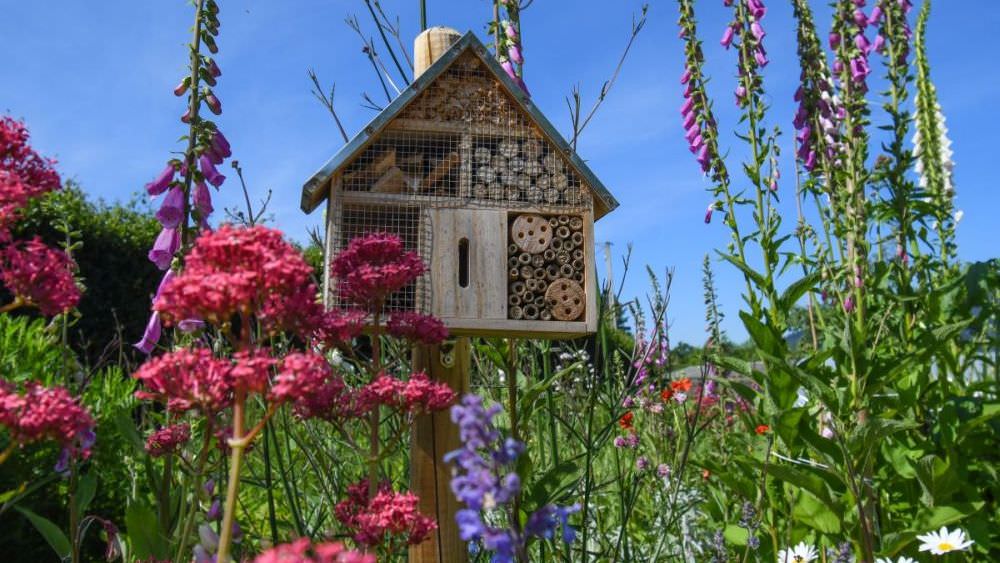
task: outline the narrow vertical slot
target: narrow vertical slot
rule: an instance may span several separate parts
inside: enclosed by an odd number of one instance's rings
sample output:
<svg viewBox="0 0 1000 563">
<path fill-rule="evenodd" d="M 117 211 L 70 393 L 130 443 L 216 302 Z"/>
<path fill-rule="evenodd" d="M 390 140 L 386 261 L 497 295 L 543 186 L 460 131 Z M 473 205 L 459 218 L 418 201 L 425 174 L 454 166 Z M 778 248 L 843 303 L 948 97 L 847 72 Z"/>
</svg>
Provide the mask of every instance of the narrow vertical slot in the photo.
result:
<svg viewBox="0 0 1000 563">
<path fill-rule="evenodd" d="M 458 247 L 458 282 L 460 287 L 465 288 L 469 287 L 469 278 L 470 274 L 469 261 L 469 242 L 467 238 L 463 238 L 459 240 Z"/>
</svg>

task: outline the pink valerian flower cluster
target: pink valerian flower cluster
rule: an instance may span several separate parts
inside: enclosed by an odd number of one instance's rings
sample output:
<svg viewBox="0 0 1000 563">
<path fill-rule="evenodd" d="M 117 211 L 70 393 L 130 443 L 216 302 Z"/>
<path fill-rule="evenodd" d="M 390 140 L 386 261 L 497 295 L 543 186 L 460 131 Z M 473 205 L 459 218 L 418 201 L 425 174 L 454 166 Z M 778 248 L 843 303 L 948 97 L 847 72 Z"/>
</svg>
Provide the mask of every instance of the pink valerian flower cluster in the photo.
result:
<svg viewBox="0 0 1000 563">
<path fill-rule="evenodd" d="M 270 392 L 272 400 L 280 402 L 291 402 L 296 414 L 303 418 L 319 418 L 327 420 L 336 420 L 355 415 L 354 400 L 342 378 L 334 374 L 325 358 L 313 353 L 291 353 L 282 359 L 277 369 L 278 373 Z"/>
<path fill-rule="evenodd" d="M 80 299 L 81 294 L 73 276 L 75 264 L 65 251 L 48 247 L 37 237 L 31 240 L 14 242 L 0 248 L 0 279 L 11 293 L 26 304 L 37 307 L 45 316 L 52 316 L 65 312 L 76 306 Z"/>
<path fill-rule="evenodd" d="M 254 559 L 254 563 L 377 563 L 374 555 L 360 553 L 356 551 L 349 550 L 340 543 L 334 542 L 313 544 L 308 538 L 300 538 L 290 543 L 280 545 L 264 552 Z"/>
<path fill-rule="evenodd" d="M 146 452 L 152 457 L 162 457 L 176 452 L 188 442 L 191 436 L 189 424 L 175 424 L 164 427 L 154 432 L 147 437 L 145 448 Z"/>
<path fill-rule="evenodd" d="M 317 321 L 312 334 L 312 338 L 316 344 L 328 349 L 337 347 L 350 342 L 354 338 L 362 333 L 367 315 L 364 311 L 353 309 L 342 310 L 334 309 L 325 312 Z"/>
<path fill-rule="evenodd" d="M 52 440 L 57 442 L 63 447 L 64 453 L 72 456 L 89 457 L 94 440 L 94 420 L 86 408 L 64 388 L 56 386 L 45 387 L 36 382 L 27 383 L 23 395 L 10 383 L 0 380 L 0 424 L 6 428 L 13 443 L 24 444 L 44 440 Z"/>
<path fill-rule="evenodd" d="M 382 373 L 370 383 L 359 390 L 357 394 L 356 409 L 359 414 L 367 413 L 381 406 L 413 414 L 434 412 L 448 408 L 456 400 L 456 395 L 447 384 L 432 381 L 425 373 L 419 372 L 411 375 L 407 382 Z"/>
<path fill-rule="evenodd" d="M 419 498 L 410 492 L 400 493 L 392 491 L 388 484 L 382 484 L 376 494 L 369 499 L 369 484 L 366 479 L 347 487 L 347 499 L 337 504 L 334 511 L 338 520 L 351 531 L 354 540 L 364 546 L 374 546 L 397 539 L 410 545 L 416 545 L 425 540 L 438 527 L 434 519 L 418 512 Z"/>
<path fill-rule="evenodd" d="M 399 312 L 392 315 L 389 319 L 386 326 L 387 330 L 390 335 L 417 343 L 430 345 L 442 343 L 448 336 L 448 331 L 443 322 L 434 316 L 421 314 L 413 312 Z"/>
<path fill-rule="evenodd" d="M 64 251 L 48 247 L 37 238 L 29 241 L 15 241 L 9 231 L 16 221 L 18 214 L 30 200 L 60 188 L 60 178 L 53 168 L 53 161 L 43 158 L 28 144 L 29 134 L 22 122 L 4 116 L 0 120 L 0 281 L 15 298 L 12 308 L 23 305 L 36 306 L 46 317 L 63 313 L 76 306 L 81 296 L 73 277 L 75 265 Z"/>
<path fill-rule="evenodd" d="M 341 298 L 347 301 L 369 308 L 380 306 L 389 295 L 412 283 L 427 270 L 417 253 L 406 250 L 403 241 L 397 235 L 386 233 L 377 233 L 354 239 L 348 245 L 330 264 L 331 273 L 336 277 Z"/>
<path fill-rule="evenodd" d="M 166 402 L 168 411 L 178 413 L 190 410 L 199 410 L 203 415 L 212 416 L 232 404 L 232 387 L 229 375 L 232 366 L 231 362 L 214 358 L 211 350 L 204 348 L 178 350 L 147 360 L 132 376 L 141 382 L 145 389 L 136 391 L 136 397 L 143 400 L 160 400 Z"/>
<path fill-rule="evenodd" d="M 311 279 L 311 269 L 299 252 L 283 239 L 279 231 L 263 227 L 239 228 L 226 225 L 214 232 L 206 232 L 198 238 L 186 260 L 184 271 L 166 283 L 153 306 L 169 324 L 192 318 L 201 319 L 215 325 L 225 324 L 238 314 L 248 316 L 255 313 L 267 332 L 287 328 L 309 330 L 322 310 L 316 299 L 318 291 Z"/>
</svg>

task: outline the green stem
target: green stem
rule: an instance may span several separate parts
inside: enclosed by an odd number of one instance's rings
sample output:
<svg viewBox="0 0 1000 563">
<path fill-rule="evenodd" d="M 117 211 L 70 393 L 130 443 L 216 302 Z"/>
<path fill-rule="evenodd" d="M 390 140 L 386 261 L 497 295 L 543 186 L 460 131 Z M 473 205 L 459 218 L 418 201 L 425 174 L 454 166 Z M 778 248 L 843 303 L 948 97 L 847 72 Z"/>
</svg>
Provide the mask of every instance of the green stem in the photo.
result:
<svg viewBox="0 0 1000 563">
<path fill-rule="evenodd" d="M 223 520 L 220 535 L 217 559 L 218 563 L 228 563 L 232 538 L 234 516 L 238 493 L 239 476 L 244 450 L 247 444 L 243 441 L 244 411 L 246 401 L 245 392 L 238 390 L 233 410 L 233 435 L 230 441 L 231 452 L 229 473 Z"/>
</svg>

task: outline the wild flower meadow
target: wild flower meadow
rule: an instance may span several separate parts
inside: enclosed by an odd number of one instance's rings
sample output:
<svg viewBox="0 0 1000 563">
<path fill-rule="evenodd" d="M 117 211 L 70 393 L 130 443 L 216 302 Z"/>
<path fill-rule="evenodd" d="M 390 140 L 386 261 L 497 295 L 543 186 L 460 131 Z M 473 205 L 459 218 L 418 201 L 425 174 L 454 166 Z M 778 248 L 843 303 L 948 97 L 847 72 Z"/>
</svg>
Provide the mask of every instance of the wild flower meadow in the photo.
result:
<svg viewBox="0 0 1000 563">
<path fill-rule="evenodd" d="M 446 412 L 457 429 L 461 447 L 435 453 L 453 472 L 444 489 L 459 503 L 454 516 L 467 560 L 518 563 L 533 561 L 891 562 L 988 561 L 1000 559 L 1000 398 L 1000 261 L 965 263 L 958 254 L 955 162 L 927 48 L 931 0 L 832 0 L 832 21 L 817 22 L 814 2 L 793 0 L 797 52 L 768 52 L 768 3 L 763 0 L 676 1 L 656 8 L 674 14 L 684 53 L 667 120 L 685 140 L 706 187 L 704 228 L 726 231 L 727 244 L 704 252 L 705 345 L 698 348 L 671 341 L 673 271 L 649 270 L 649 291 L 644 300 L 625 301 L 611 279 L 600 290 L 597 333 L 572 340 L 477 338 L 472 341 L 470 389 L 454 389 L 413 367 L 412 346 L 448 343 L 449 331 L 437 317 L 389 308 L 390 297 L 425 274 L 429 266 L 394 233 L 372 232 L 352 240 L 327 264 L 317 263 L 253 209 L 234 146 L 223 135 L 223 104 L 213 90 L 223 75 L 220 1 L 195 0 L 187 72 L 173 90 L 186 134 L 143 190 L 155 205 L 156 237 L 138 237 L 160 280 L 149 292 L 145 332 L 120 336 L 119 351 L 95 365 L 68 339 L 90 282 L 77 268 L 80 233 L 61 223 L 62 245 L 49 244 L 25 225 L 63 185 L 55 162 L 33 150 L 27 123 L 0 117 L 0 509 L 0 518 L 25 560 L 366 563 L 401 560 L 440 529 L 410 485 L 410 439 L 417 419 Z M 531 4 L 497 0 L 488 27 L 502 68 L 525 91 L 522 24 Z M 798 58 L 800 72 L 793 116 L 773 112 L 765 69 L 776 56 Z M 364 1 L 383 43 L 366 42 L 366 53 L 381 80 L 398 53 L 389 38 L 400 34 L 378 2 Z M 732 96 L 712 100 L 703 41 L 720 41 L 733 69 Z M 218 190 L 235 190 L 235 173 L 249 208 L 220 221 L 212 202 Z M 714 276 L 725 268 L 740 277 L 741 297 L 720 295 Z M 739 319 L 750 338 L 736 346 L 722 327 L 726 314 Z M 324 308 L 318 279 L 326 270 L 338 307 Z M 581 116 L 577 91 L 572 146 L 593 114 Z M 738 108 L 738 123 L 719 123 L 722 103 Z M 706 28 L 708 13 L 725 15 L 722 29 Z M 621 60 L 645 24 L 645 7 Z M 785 214 L 782 199 L 795 201 L 798 215 Z M 317 93 L 339 124 L 333 101 Z"/>
</svg>

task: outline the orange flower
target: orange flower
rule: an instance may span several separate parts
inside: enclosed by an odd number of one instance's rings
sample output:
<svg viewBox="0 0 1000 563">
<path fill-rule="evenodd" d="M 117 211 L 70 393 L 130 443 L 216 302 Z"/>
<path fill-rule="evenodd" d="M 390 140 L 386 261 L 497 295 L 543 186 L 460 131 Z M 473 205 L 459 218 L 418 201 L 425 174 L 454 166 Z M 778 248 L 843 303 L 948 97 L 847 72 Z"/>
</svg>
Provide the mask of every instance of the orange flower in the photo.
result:
<svg viewBox="0 0 1000 563">
<path fill-rule="evenodd" d="M 633 421 L 634 415 L 632 412 L 628 412 L 619 419 L 619 425 L 624 429 L 629 430 L 633 430 Z"/>
<path fill-rule="evenodd" d="M 670 383 L 671 389 L 675 392 L 686 392 L 690 390 L 691 386 L 691 379 L 686 377 L 679 380 Z"/>
<path fill-rule="evenodd" d="M 668 403 L 672 398 L 674 393 L 672 389 L 668 388 L 661 391 L 660 396 L 663 402 Z"/>
<path fill-rule="evenodd" d="M 767 425 L 761 424 L 756 427 L 755 431 L 757 435 L 761 435 L 765 434 L 770 431 L 770 427 Z"/>
<path fill-rule="evenodd" d="M 708 469 L 703 469 L 702 474 L 702 479 L 705 481 L 709 480 L 711 473 Z"/>
</svg>

